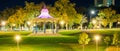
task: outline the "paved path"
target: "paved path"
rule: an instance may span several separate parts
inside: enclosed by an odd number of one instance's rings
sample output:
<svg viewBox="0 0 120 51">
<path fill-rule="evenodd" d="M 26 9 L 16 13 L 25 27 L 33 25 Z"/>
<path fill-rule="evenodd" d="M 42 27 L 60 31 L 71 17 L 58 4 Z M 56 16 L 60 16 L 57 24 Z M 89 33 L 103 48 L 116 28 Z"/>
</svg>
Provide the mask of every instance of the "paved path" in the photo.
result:
<svg viewBox="0 0 120 51">
<path fill-rule="evenodd" d="M 55 34 L 49 32 L 49 33 L 37 32 L 39 33 L 33 33 L 27 36 L 63 36 L 57 33 L 53 33 Z"/>
</svg>

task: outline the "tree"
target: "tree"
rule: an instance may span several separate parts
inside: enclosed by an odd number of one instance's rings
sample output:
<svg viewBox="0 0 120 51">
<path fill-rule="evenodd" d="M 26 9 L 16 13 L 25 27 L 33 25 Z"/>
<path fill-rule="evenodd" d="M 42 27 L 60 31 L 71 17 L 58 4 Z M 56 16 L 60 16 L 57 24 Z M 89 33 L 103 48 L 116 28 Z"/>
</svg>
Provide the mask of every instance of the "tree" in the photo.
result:
<svg viewBox="0 0 120 51">
<path fill-rule="evenodd" d="M 25 17 L 26 15 L 26 20 L 30 20 L 36 17 L 40 14 L 40 10 L 41 10 L 44 3 L 43 2 L 39 4 L 36 4 L 35 6 L 34 2 L 30 2 L 29 4 L 29 2 L 25 2 L 25 6 L 24 9 L 26 14 Z"/>
<path fill-rule="evenodd" d="M 16 12 L 16 9 L 12 8 L 8 8 L 4 9 L 1 13 L 1 18 L 2 20 L 6 20 L 12 15 Z"/>
<path fill-rule="evenodd" d="M 116 11 L 110 8 L 107 8 L 100 10 L 101 11 L 97 14 L 101 17 L 103 18 L 101 19 L 106 19 L 107 20 L 109 24 L 109 28 L 111 28 L 113 23 L 114 22 L 115 22 L 114 16 L 116 13 Z M 112 20 L 111 21 L 111 19 L 112 19 Z"/>
<path fill-rule="evenodd" d="M 120 22 L 120 14 L 116 14 L 117 23 L 119 20 Z"/>
<path fill-rule="evenodd" d="M 118 51 L 118 46 L 120 42 L 119 38 L 120 34 L 119 36 L 116 32 L 114 35 L 113 33 L 113 40 L 112 44 L 117 46 L 117 50 L 115 51 Z"/>
<path fill-rule="evenodd" d="M 60 19 L 60 20 L 64 20 L 66 24 L 66 29 L 68 29 L 69 22 L 70 24 L 72 22 L 73 23 L 75 18 L 76 12 L 75 7 L 74 9 L 75 5 L 75 4 L 69 2 L 71 1 L 67 0 L 59 0 L 57 1 L 56 1 L 54 6 L 56 10 L 56 12 L 59 14 L 57 14 Z"/>
<path fill-rule="evenodd" d="M 87 11 L 88 10 L 84 7 L 76 7 L 76 9 L 77 13 L 81 14 L 85 14 Z"/>
<path fill-rule="evenodd" d="M 90 41 L 90 37 L 89 39 L 88 34 L 84 33 L 80 34 L 78 42 L 80 42 L 78 43 L 83 45 L 83 51 L 84 51 L 85 45 L 87 45 Z"/>
<path fill-rule="evenodd" d="M 102 19 L 101 23 L 104 27 L 105 28 L 108 24 L 108 23 L 107 19 Z"/>
<path fill-rule="evenodd" d="M 23 23 L 24 25 L 25 17 L 26 13 L 24 12 L 23 8 L 19 8 L 16 12 L 16 13 L 10 16 L 8 20 L 8 23 L 11 24 L 12 27 L 12 24 L 16 24 L 16 26 L 20 28 Z"/>
<path fill-rule="evenodd" d="M 82 14 L 77 14 L 77 19 L 75 19 L 75 22 L 79 24 L 80 24 L 80 28 L 83 29 L 83 24 L 87 22 L 87 17 L 86 17 Z"/>
<path fill-rule="evenodd" d="M 104 41 L 107 45 L 108 48 L 108 44 L 109 45 L 111 40 L 109 36 L 107 36 L 104 38 Z"/>
</svg>

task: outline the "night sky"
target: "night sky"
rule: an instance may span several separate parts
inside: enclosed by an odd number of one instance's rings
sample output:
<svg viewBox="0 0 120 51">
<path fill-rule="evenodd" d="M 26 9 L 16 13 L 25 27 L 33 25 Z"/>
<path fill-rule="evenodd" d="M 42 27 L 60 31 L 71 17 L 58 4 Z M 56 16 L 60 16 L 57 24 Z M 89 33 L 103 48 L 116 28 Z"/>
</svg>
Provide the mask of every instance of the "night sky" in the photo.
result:
<svg viewBox="0 0 120 51">
<path fill-rule="evenodd" d="M 2 10 L 6 8 L 16 7 L 17 5 L 20 6 L 24 6 L 25 1 L 31 2 L 35 2 L 36 4 L 42 2 L 42 1 L 46 3 L 47 4 L 55 4 L 53 3 L 57 0 L 0 0 L 0 10 Z M 70 0 L 75 3 L 76 3 L 77 7 L 87 7 L 95 5 L 94 4 L 94 0 Z M 116 5 L 116 6 L 120 6 L 120 1 L 118 0 L 115 1 Z"/>
</svg>

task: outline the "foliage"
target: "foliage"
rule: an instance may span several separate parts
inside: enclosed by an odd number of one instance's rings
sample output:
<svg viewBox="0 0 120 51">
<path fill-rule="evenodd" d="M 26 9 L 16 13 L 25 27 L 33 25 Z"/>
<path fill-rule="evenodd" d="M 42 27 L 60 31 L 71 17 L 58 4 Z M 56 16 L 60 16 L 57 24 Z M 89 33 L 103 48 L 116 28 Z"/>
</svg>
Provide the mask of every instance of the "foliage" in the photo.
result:
<svg viewBox="0 0 120 51">
<path fill-rule="evenodd" d="M 19 26 L 24 23 L 25 19 L 23 18 L 25 18 L 25 14 L 26 14 L 22 8 L 21 7 L 18 11 L 17 9 L 17 12 L 9 17 L 8 22 L 9 23 L 10 23 L 12 27 L 12 24 L 17 24 L 15 25 Z"/>
<path fill-rule="evenodd" d="M 85 33 L 81 33 L 83 34 L 80 34 L 78 42 L 79 42 L 79 44 L 87 45 L 89 43 L 90 39 L 88 36 L 89 35 Z"/>
<path fill-rule="evenodd" d="M 104 42 L 107 44 L 107 48 L 109 44 L 110 44 L 111 40 L 109 36 L 107 36 L 104 38 Z"/>
<path fill-rule="evenodd" d="M 101 24 L 105 27 L 104 28 L 108 25 L 108 23 L 107 19 L 102 19 L 102 20 Z"/>
<path fill-rule="evenodd" d="M 90 30 L 93 26 L 94 25 L 90 22 L 88 26 L 88 27 Z"/>
<path fill-rule="evenodd" d="M 118 47 L 119 49 L 120 39 L 119 40 L 120 35 L 116 33 L 114 34 L 113 35 L 113 40 L 112 44 L 115 45 L 116 45 L 117 48 L 116 51 L 119 51 Z"/>
<path fill-rule="evenodd" d="M 56 9 L 56 13 L 58 13 L 57 16 L 58 16 L 60 20 L 64 20 L 66 24 L 66 29 L 68 29 L 68 25 L 69 23 L 73 23 L 74 19 L 75 19 L 76 11 L 74 7 L 75 7 L 75 4 L 70 3 L 70 1 L 68 0 L 59 0 L 57 1 L 56 1 L 54 6 L 55 8 L 53 9 Z M 53 12 L 53 14 L 54 14 L 54 13 Z"/>
<path fill-rule="evenodd" d="M 114 45 L 118 45 L 120 42 L 119 41 L 119 37 L 120 35 L 116 33 L 114 34 L 113 35 L 113 40 L 112 44 Z"/>
<path fill-rule="evenodd" d="M 80 25 L 82 30 L 83 24 L 87 22 L 87 17 L 86 17 L 82 14 L 77 14 L 77 19 L 75 19 L 75 23 L 81 24 Z"/>
<path fill-rule="evenodd" d="M 7 8 L 3 10 L 0 14 L 1 14 L 0 19 L 2 20 L 6 20 L 17 11 L 16 10 L 15 8 Z"/>
<path fill-rule="evenodd" d="M 29 4 L 29 2 L 25 2 L 25 5 L 24 9 L 26 10 L 24 10 L 26 13 L 26 18 L 24 19 L 28 20 L 32 20 L 31 19 L 36 17 L 40 14 L 40 10 L 41 10 L 44 3 L 45 2 L 43 2 L 39 4 L 36 4 L 35 6 L 34 2 L 30 2 Z"/>
<path fill-rule="evenodd" d="M 84 46 L 88 44 L 90 41 L 90 37 L 89 39 L 88 34 L 84 33 L 80 34 L 78 42 L 80 42 L 78 43 L 83 45 L 83 51 L 84 51 Z"/>
<path fill-rule="evenodd" d="M 103 19 L 107 20 L 109 24 L 109 28 L 111 28 L 114 21 L 115 23 L 116 19 L 114 15 L 116 14 L 116 11 L 110 8 L 106 8 L 99 11 L 101 12 L 98 13 L 99 17 L 101 17 Z M 108 24 L 106 23 L 105 23 L 106 25 Z M 112 20 L 111 21 L 111 19 L 112 19 Z"/>
</svg>

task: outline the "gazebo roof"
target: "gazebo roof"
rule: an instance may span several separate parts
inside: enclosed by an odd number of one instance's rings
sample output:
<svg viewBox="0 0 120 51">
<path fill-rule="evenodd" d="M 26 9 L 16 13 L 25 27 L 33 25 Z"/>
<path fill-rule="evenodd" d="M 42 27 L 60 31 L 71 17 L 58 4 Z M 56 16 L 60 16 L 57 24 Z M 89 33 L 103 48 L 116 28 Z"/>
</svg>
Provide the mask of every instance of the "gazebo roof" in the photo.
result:
<svg viewBox="0 0 120 51">
<path fill-rule="evenodd" d="M 49 13 L 49 11 L 46 7 L 46 5 L 44 5 L 43 9 L 41 10 L 41 14 L 36 18 L 53 18 Z"/>
</svg>

